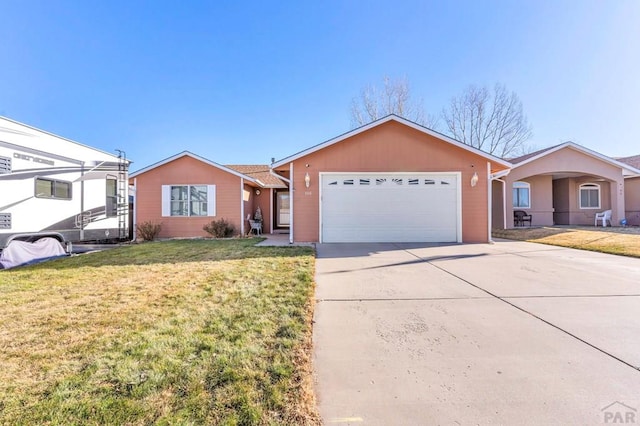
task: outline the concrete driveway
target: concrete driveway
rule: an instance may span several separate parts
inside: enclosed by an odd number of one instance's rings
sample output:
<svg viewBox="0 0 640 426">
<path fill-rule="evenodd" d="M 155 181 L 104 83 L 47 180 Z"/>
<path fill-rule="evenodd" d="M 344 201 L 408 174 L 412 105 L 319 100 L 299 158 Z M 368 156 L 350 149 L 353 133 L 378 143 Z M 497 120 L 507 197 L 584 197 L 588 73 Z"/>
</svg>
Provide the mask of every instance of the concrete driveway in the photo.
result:
<svg viewBox="0 0 640 426">
<path fill-rule="evenodd" d="M 316 306 L 314 333 L 314 364 L 319 408 L 325 424 L 366 424 L 395 425 L 437 424 L 601 424 L 640 419 L 640 341 L 640 260 L 522 242 L 499 242 L 495 244 L 434 246 L 403 244 L 318 244 Z"/>
</svg>

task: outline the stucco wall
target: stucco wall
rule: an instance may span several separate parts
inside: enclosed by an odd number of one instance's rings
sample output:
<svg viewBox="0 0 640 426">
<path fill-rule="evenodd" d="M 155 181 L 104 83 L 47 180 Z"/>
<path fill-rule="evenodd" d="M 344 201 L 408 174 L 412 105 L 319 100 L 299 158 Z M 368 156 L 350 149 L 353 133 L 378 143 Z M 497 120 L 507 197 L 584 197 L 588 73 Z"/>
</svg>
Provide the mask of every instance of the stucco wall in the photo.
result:
<svg viewBox="0 0 640 426">
<path fill-rule="evenodd" d="M 625 194 L 626 212 L 625 212 L 628 225 L 640 226 L 640 177 L 625 179 Z"/>
<path fill-rule="evenodd" d="M 503 197 L 503 189 L 504 185 L 501 181 L 494 180 L 492 183 L 492 229 L 504 229 L 504 220 Z"/>
<path fill-rule="evenodd" d="M 240 202 L 240 177 L 234 175 L 190 157 L 185 156 L 141 174 L 135 177 L 136 193 L 136 224 L 146 221 L 162 222 L 162 228 L 159 237 L 186 237 L 209 236 L 206 232 L 202 230 L 203 225 L 215 219 L 225 218 L 234 224 L 239 232 L 241 223 Z M 216 217 L 162 217 L 162 185 L 179 185 L 181 184 L 197 184 L 216 185 Z"/>
<path fill-rule="evenodd" d="M 464 242 L 486 242 L 488 238 L 488 204 L 487 159 L 402 124 L 390 121 L 294 161 L 293 181 L 294 221 L 294 241 L 319 241 L 319 172 L 445 172 L 460 171 L 462 175 L 460 184 L 462 188 L 462 238 Z M 469 183 L 474 172 L 478 172 L 479 180 L 477 186 L 472 188 Z M 305 188 L 304 175 L 308 172 L 311 178 L 310 188 Z M 288 170 L 288 166 L 281 169 Z"/>
</svg>

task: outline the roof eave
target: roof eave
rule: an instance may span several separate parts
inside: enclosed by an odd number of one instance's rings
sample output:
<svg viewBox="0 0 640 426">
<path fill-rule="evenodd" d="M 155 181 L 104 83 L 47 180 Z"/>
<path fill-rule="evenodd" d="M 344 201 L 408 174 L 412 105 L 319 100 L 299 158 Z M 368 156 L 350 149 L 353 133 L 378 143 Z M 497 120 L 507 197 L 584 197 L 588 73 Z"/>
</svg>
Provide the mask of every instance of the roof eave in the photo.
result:
<svg viewBox="0 0 640 426">
<path fill-rule="evenodd" d="M 357 128 L 290 156 L 282 159 L 271 164 L 272 169 L 279 167 L 325 148 L 390 121 L 395 121 L 436 138 L 473 153 L 508 168 L 512 167 L 511 163 L 475 148 L 418 124 L 396 115 L 392 114 Z"/>
<path fill-rule="evenodd" d="M 571 148 L 590 156 L 621 168 L 624 175 L 625 171 L 631 174 L 640 174 L 640 169 L 637 169 L 629 165 L 604 155 L 575 143 L 569 141 L 541 153 L 535 156 L 518 163 L 513 164 L 514 169 L 522 166 L 565 148 Z"/>
<path fill-rule="evenodd" d="M 142 174 L 181 158 L 187 156 L 212 166 L 229 173 L 254 183 L 258 183 L 256 179 L 232 169 L 187 151 L 182 152 L 167 158 L 130 174 L 129 173 L 129 178 L 134 178 Z"/>
</svg>

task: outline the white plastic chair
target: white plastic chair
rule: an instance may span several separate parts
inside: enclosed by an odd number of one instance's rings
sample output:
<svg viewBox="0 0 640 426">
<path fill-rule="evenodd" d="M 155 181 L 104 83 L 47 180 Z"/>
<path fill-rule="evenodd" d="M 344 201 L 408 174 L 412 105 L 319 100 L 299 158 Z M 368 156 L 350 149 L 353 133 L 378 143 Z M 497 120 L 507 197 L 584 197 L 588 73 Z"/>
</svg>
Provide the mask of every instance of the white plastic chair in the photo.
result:
<svg viewBox="0 0 640 426">
<path fill-rule="evenodd" d="M 608 221 L 610 226 L 612 226 L 611 219 L 612 214 L 612 210 L 607 210 L 605 211 L 600 213 L 596 213 L 595 218 L 595 222 L 594 226 L 598 227 L 598 220 L 602 220 L 602 226 L 606 228 L 606 222 Z"/>
</svg>

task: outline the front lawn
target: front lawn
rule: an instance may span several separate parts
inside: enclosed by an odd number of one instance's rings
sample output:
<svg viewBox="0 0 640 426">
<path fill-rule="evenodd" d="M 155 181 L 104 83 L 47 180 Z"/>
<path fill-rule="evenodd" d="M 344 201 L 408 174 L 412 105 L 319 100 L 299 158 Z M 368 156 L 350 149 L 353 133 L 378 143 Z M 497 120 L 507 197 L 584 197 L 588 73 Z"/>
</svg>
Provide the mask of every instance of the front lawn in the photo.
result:
<svg viewBox="0 0 640 426">
<path fill-rule="evenodd" d="M 318 424 L 311 378 L 311 320 L 313 308 L 314 258 L 312 249 L 304 247 L 254 247 L 255 240 L 185 240 L 141 244 L 0 272 L 0 424 Z"/>
<path fill-rule="evenodd" d="M 519 228 L 503 230 L 493 230 L 493 237 L 533 242 L 573 248 L 634 257 L 640 257 L 640 229 L 631 227 L 625 228 L 563 227 L 535 227 L 533 228 Z"/>
</svg>

